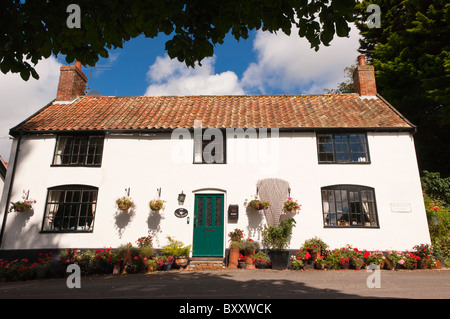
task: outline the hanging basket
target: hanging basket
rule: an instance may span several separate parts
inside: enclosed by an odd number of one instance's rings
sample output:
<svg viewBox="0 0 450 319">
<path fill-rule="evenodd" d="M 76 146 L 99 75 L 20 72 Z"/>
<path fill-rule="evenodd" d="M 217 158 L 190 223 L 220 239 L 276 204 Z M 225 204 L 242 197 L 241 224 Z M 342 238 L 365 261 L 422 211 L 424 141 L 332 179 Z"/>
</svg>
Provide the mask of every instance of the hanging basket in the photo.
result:
<svg viewBox="0 0 450 319">
<path fill-rule="evenodd" d="M 248 204 L 248 208 L 249 207 L 257 211 L 264 210 L 268 209 L 270 205 L 270 203 L 268 202 L 262 201 L 258 199 L 253 199 L 255 200 L 251 200 Z"/>
<path fill-rule="evenodd" d="M 155 200 L 150 201 L 149 205 L 151 209 L 151 210 L 156 211 L 164 210 L 164 204 L 166 201 L 159 199 Z"/>
</svg>

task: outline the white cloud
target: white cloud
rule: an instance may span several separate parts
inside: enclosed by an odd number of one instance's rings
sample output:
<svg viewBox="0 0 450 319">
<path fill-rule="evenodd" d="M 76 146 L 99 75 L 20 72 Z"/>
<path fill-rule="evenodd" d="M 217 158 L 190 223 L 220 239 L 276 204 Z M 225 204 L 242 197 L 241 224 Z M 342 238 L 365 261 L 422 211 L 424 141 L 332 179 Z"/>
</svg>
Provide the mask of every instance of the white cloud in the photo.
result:
<svg viewBox="0 0 450 319">
<path fill-rule="evenodd" d="M 163 95 L 237 95 L 245 93 L 240 85 L 238 77 L 233 71 L 227 71 L 219 74 L 215 74 L 214 69 L 215 58 L 207 58 L 202 61 L 202 66 L 197 66 L 194 68 L 189 68 L 176 60 L 171 60 L 167 55 L 163 57 L 157 57 L 155 63 L 151 65 L 147 73 L 147 77 L 151 84 L 146 89 L 145 95 L 152 95 L 154 96 Z"/>
<path fill-rule="evenodd" d="M 11 141 L 9 138 L 9 129 L 18 124 L 47 104 L 55 98 L 58 84 L 60 68 L 61 64 L 57 62 L 56 58 L 52 57 L 41 61 L 36 66 L 36 70 L 41 78 L 38 80 L 31 78 L 27 81 L 22 80 L 19 74 L 15 73 L 0 74 L 0 87 L 3 93 L 0 103 L 0 111 L 2 115 L 0 118 L 0 155 L 7 161 L 9 160 Z"/>
<path fill-rule="evenodd" d="M 340 38 L 336 36 L 328 47 L 322 45 L 318 52 L 310 48 L 310 43 L 306 39 L 298 37 L 298 31 L 294 26 L 290 37 L 282 33 L 275 34 L 267 32 L 257 31 L 253 46 L 256 56 L 256 61 L 249 64 L 241 79 L 232 71 L 215 74 L 214 69 L 216 58 L 208 58 L 203 61 L 202 67 L 188 68 L 176 60 L 171 60 L 168 56 L 158 57 L 147 73 L 147 79 L 151 82 L 144 95 L 224 95 L 247 94 L 323 94 L 323 88 L 332 89 L 337 87 L 338 83 L 344 80 L 344 68 L 355 63 L 360 36 L 356 27 L 352 26 L 349 38 Z"/>
<path fill-rule="evenodd" d="M 336 88 L 337 84 L 344 80 L 344 68 L 355 63 L 358 54 L 357 50 L 359 45 L 359 34 L 357 28 L 353 26 L 349 38 L 340 38 L 336 36 L 328 47 L 323 46 L 317 51 L 311 49 L 308 40 L 299 37 L 295 27 L 289 37 L 283 33 L 273 34 L 266 32 L 258 32 L 254 41 L 254 49 L 257 53 L 257 61 L 251 64 L 244 73 L 242 80 L 242 85 L 246 90 L 258 91 L 263 94 L 267 92 L 280 91 L 291 94 L 322 93 L 322 88 Z"/>
</svg>

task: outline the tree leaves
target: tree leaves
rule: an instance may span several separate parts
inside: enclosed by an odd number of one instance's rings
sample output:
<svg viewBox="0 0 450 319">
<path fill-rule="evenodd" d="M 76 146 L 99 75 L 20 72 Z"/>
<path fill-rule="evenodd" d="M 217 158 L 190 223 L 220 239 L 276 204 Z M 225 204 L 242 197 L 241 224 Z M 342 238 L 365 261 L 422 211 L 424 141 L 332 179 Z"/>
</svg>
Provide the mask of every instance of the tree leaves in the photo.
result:
<svg viewBox="0 0 450 319">
<path fill-rule="evenodd" d="M 304 37 L 311 43 L 311 47 L 318 50 L 321 44 L 329 45 L 335 34 L 341 37 L 348 36 L 349 31 L 348 22 L 354 21 L 353 12 L 356 0 L 319 0 L 315 1 L 299 0 L 246 0 L 212 1 L 192 0 L 188 1 L 176 0 L 96 0 L 78 0 L 77 4 L 81 10 L 81 28 L 68 28 L 66 21 L 70 13 L 65 12 L 72 0 L 56 1 L 39 0 L 27 1 L 4 0 L 2 4 L 0 24 L 0 69 L 3 73 L 19 72 L 25 81 L 31 76 L 39 78 L 33 67 L 27 61 L 34 63 L 53 54 L 64 54 L 68 63 L 76 59 L 86 65 L 94 66 L 100 57 L 108 57 L 107 49 L 122 47 L 124 42 L 143 34 L 147 37 L 156 37 L 160 33 L 173 36 L 166 44 L 166 50 L 171 58 L 176 58 L 192 67 L 206 57 L 214 55 L 214 45 L 222 43 L 229 32 L 238 40 L 247 38 L 251 30 L 262 30 L 270 32 L 280 31 L 289 35 L 294 25 L 300 27 L 299 36 Z"/>
<path fill-rule="evenodd" d="M 357 25 L 363 37 L 361 41 L 360 52 L 366 54 L 370 61 L 375 66 L 378 91 L 392 104 L 413 123 L 418 126 L 418 132 L 415 138 L 420 168 L 432 171 L 439 171 L 444 174 L 450 174 L 450 149 L 447 144 L 450 133 L 450 60 L 450 4 L 445 0 L 382 0 L 377 2 L 381 9 L 381 28 L 369 28 L 364 22 L 366 18 L 366 8 L 373 1 L 363 1 L 356 6 L 359 18 Z"/>
</svg>

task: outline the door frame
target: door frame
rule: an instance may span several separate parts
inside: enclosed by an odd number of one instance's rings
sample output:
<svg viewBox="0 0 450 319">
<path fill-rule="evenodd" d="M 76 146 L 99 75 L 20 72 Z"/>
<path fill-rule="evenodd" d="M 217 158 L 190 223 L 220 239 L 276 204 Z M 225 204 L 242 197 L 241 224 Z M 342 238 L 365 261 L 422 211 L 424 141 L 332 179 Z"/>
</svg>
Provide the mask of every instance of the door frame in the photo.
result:
<svg viewBox="0 0 450 319">
<path fill-rule="evenodd" d="M 196 209 L 195 204 L 195 199 L 196 195 L 223 195 L 223 225 L 222 244 L 223 242 L 222 257 L 226 256 L 225 255 L 226 247 L 226 226 L 228 221 L 228 217 L 226 212 L 227 202 L 227 192 L 225 189 L 217 188 L 201 188 L 191 191 L 194 196 L 192 213 L 195 214 Z M 194 219 L 193 217 L 192 228 L 192 248 L 194 248 L 194 239 L 195 231 L 194 233 L 195 227 Z M 194 252 L 193 255 L 194 257 Z"/>
</svg>

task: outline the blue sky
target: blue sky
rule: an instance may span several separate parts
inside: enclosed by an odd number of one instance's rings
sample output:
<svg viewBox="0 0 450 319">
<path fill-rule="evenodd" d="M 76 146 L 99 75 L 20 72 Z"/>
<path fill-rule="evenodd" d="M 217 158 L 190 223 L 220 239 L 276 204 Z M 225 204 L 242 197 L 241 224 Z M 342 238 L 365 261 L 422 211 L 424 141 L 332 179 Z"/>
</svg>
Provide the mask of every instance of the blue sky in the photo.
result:
<svg viewBox="0 0 450 319">
<path fill-rule="evenodd" d="M 90 79 L 90 90 L 95 90 L 106 96 L 179 95 L 228 95 L 251 94 L 323 94 L 323 88 L 336 88 L 337 84 L 345 79 L 344 68 L 356 63 L 359 34 L 354 26 L 348 38 L 335 38 L 329 47 L 322 47 L 317 52 L 311 49 L 306 39 L 299 38 L 295 29 L 290 36 L 259 31 L 252 32 L 247 40 L 236 41 L 233 37 L 226 38 L 224 44 L 216 46 L 214 57 L 202 60 L 202 67 L 187 68 L 184 63 L 169 59 L 165 50 L 165 42 L 168 38 L 163 36 L 152 39 L 140 37 L 127 41 L 122 49 L 111 50 L 109 59 L 101 59 L 90 77 L 91 67 L 81 68 Z M 58 83 L 60 66 L 67 63 L 63 56 L 53 57 L 40 61 L 36 67 L 41 79 L 24 82 L 18 74 L 0 74 L 0 87 L 2 98 L 0 102 L 0 155 L 8 162 L 11 145 L 8 130 L 30 116 L 55 98 Z"/>
</svg>

